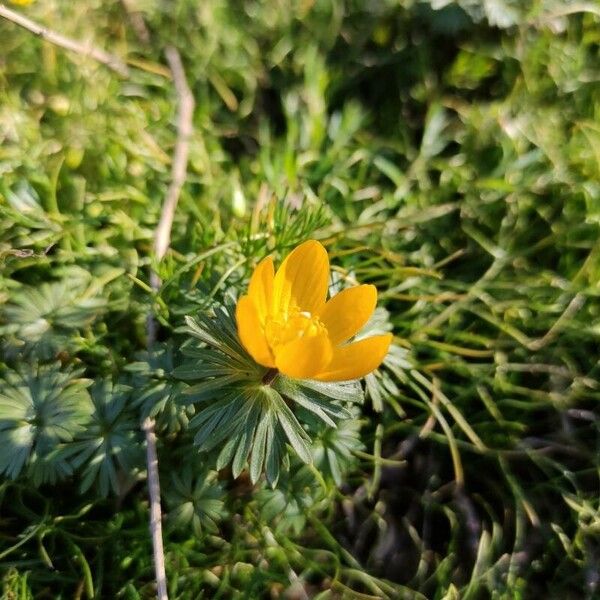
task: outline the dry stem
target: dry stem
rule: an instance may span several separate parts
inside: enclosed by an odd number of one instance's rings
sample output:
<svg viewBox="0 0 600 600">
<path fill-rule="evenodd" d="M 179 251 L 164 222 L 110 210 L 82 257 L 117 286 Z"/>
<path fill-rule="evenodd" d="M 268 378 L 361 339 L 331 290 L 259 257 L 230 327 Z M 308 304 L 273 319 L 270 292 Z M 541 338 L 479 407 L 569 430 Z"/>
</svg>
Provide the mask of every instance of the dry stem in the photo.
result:
<svg viewBox="0 0 600 600">
<path fill-rule="evenodd" d="M 89 43 L 85 43 L 70 39 L 46 27 L 41 25 L 10 9 L 4 5 L 0 3 L 0 16 L 31 32 L 35 35 L 55 45 L 79 54 L 93 59 L 125 77 L 129 76 L 129 69 L 123 60 L 117 56 L 95 47 Z"/>
<path fill-rule="evenodd" d="M 194 99 L 187 83 L 179 52 L 173 47 L 169 46 L 164 53 L 172 73 L 178 102 L 177 137 L 172 164 L 172 179 L 164 201 L 159 222 L 155 231 L 154 250 L 156 259 L 160 260 L 165 254 L 170 244 L 171 230 L 175 211 L 181 190 L 186 178 L 189 147 L 189 139 L 193 130 L 192 121 L 194 106 Z M 147 418 L 143 424 L 146 439 L 147 455 L 148 486 L 150 499 L 150 525 L 153 547 L 158 600 L 168 600 L 162 536 L 162 523 L 160 499 L 160 487 L 156 446 L 155 424 L 153 419 Z M 147 343 L 150 351 L 156 339 L 156 325 L 153 315 L 149 314 L 147 322 Z M 158 290 L 160 286 L 160 278 L 154 270 L 151 274 L 151 285 L 154 290 Z"/>
<path fill-rule="evenodd" d="M 192 118 L 194 107 L 194 99 L 191 91 L 188 86 L 180 56 L 177 50 L 170 45 L 165 51 L 165 55 L 173 76 L 179 107 L 177 119 L 177 139 L 173 156 L 171 182 L 164 202 L 162 211 L 155 235 L 154 247 L 156 258 L 160 260 L 167 251 L 170 241 L 170 234 L 174 215 L 180 192 L 186 177 L 189 149 L 189 139 L 193 131 Z"/>
<path fill-rule="evenodd" d="M 162 535 L 162 519 L 160 499 L 160 485 L 158 473 L 158 462 L 156 446 L 155 424 L 153 418 L 147 417 L 142 426 L 146 439 L 148 484 L 150 501 L 150 525 L 153 548 L 155 568 L 155 574 L 157 586 L 157 596 L 158 600 L 168 600 L 167 586 Z"/>
<path fill-rule="evenodd" d="M 121 0 L 124 8 L 128 16 L 134 31 L 139 41 L 146 45 L 150 44 L 150 34 L 144 20 L 142 12 L 137 10 L 132 0 Z"/>
</svg>

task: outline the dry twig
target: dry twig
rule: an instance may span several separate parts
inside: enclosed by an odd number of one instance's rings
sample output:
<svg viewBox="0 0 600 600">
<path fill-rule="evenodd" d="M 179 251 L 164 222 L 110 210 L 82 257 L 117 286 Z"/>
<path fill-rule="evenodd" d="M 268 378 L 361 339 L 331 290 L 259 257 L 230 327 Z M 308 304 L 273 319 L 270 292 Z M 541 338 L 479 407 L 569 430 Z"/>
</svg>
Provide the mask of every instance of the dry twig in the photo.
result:
<svg viewBox="0 0 600 600">
<path fill-rule="evenodd" d="M 143 44 L 148 45 L 150 42 L 150 34 L 143 17 L 142 12 L 136 9 L 132 0 L 120 0 L 127 14 L 133 29 L 137 37 Z"/>
<path fill-rule="evenodd" d="M 193 130 L 192 120 L 194 107 L 194 97 L 188 85 L 179 52 L 174 47 L 170 46 L 164 51 L 174 82 L 178 105 L 177 120 L 177 137 L 172 160 L 171 181 L 163 204 L 160 218 L 154 234 L 154 253 L 157 260 L 162 259 L 169 247 L 173 220 L 181 189 L 186 179 L 189 148 L 189 139 Z M 153 548 L 158 600 L 168 600 L 162 533 L 161 497 L 156 446 L 155 423 L 152 418 L 146 418 L 142 426 L 145 434 L 147 450 L 147 466 L 148 488 L 150 500 L 150 526 Z M 131 0 L 121 0 L 136 35 L 141 43 L 148 45 L 150 41 L 150 35 L 141 13 L 137 11 Z M 151 312 L 147 320 L 147 345 L 150 350 L 156 339 L 156 323 Z M 158 291 L 161 284 L 158 274 L 152 270 L 150 280 L 153 290 Z"/>
<path fill-rule="evenodd" d="M 159 260 L 163 258 L 170 244 L 171 230 L 175 211 L 181 190 L 186 178 L 189 149 L 189 139 L 193 130 L 192 121 L 194 102 L 192 93 L 187 83 L 184 70 L 179 53 L 174 47 L 170 46 L 165 51 L 166 58 L 172 73 L 178 100 L 177 139 L 172 160 L 172 179 L 164 201 L 159 222 L 155 231 L 154 246 L 155 257 Z M 162 536 L 162 522 L 160 498 L 160 487 L 156 446 L 155 424 L 153 419 L 147 417 L 143 424 L 146 439 L 148 483 L 150 502 L 150 526 L 153 545 L 158 600 L 168 600 Z M 156 339 L 156 325 L 153 315 L 149 314 L 147 321 L 147 344 L 150 351 Z M 160 279 L 156 271 L 151 272 L 151 286 L 156 292 L 160 286 Z"/>
<path fill-rule="evenodd" d="M 165 49 L 165 55 L 172 73 L 178 99 L 177 138 L 172 161 L 171 182 L 164 202 L 162 211 L 155 235 L 154 251 L 157 258 L 161 259 L 167 251 L 170 241 L 170 234 L 174 215 L 180 192 L 186 177 L 189 149 L 189 139 L 193 130 L 192 121 L 194 106 L 194 99 L 186 80 L 185 74 L 179 53 L 174 47 L 170 46 Z"/>
<path fill-rule="evenodd" d="M 0 3 L 0 16 L 31 32 L 35 35 L 55 45 L 71 51 L 83 56 L 91 58 L 104 65 L 126 78 L 129 74 L 129 68 L 122 59 L 115 55 L 95 47 L 90 43 L 79 42 L 66 37 L 46 27 L 41 25 L 10 9 L 4 5 Z"/>
<path fill-rule="evenodd" d="M 177 138 L 172 160 L 171 181 L 163 204 L 160 218 L 154 234 L 154 253 L 157 260 L 162 259 L 170 246 L 171 230 L 175 211 L 181 190 L 186 178 L 189 149 L 189 139 L 193 130 L 192 120 L 194 107 L 194 97 L 188 85 L 179 52 L 174 47 L 170 46 L 164 51 L 174 83 L 177 96 L 178 111 L 177 116 Z M 155 423 L 153 418 L 147 418 L 142 425 L 145 434 L 147 450 L 147 472 L 150 503 L 150 526 L 153 548 L 158 600 L 168 600 L 162 533 L 162 519 L 160 485 L 156 444 Z M 137 11 L 131 0 L 121 0 L 136 35 L 141 43 L 148 45 L 150 41 L 150 35 L 141 13 Z M 151 312 L 147 319 L 147 345 L 150 351 L 156 339 L 156 323 Z M 150 280 L 153 290 L 158 291 L 161 284 L 158 274 L 152 270 Z"/>
<path fill-rule="evenodd" d="M 162 516 L 160 500 L 160 485 L 158 473 L 158 460 L 157 456 L 155 426 L 154 419 L 149 417 L 145 419 L 142 427 L 144 431 L 146 439 L 146 443 L 148 483 L 150 502 L 150 525 L 153 547 L 158 600 L 168 600 L 166 574 L 164 560 L 164 553 L 162 535 Z"/>
</svg>

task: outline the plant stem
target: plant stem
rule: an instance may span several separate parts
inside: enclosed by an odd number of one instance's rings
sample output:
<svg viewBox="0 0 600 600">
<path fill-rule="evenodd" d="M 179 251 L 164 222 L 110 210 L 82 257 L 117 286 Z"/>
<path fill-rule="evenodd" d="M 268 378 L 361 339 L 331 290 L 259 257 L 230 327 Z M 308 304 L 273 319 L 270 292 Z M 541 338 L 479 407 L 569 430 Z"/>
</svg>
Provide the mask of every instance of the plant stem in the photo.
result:
<svg viewBox="0 0 600 600">
<path fill-rule="evenodd" d="M 194 100 L 193 95 L 187 83 L 185 73 L 179 53 L 173 46 L 168 46 L 164 52 L 172 74 L 178 100 L 177 137 L 172 161 L 171 182 L 164 201 L 161 216 L 155 234 L 154 247 L 157 260 L 161 260 L 169 247 L 171 230 L 175 211 L 182 187 L 186 179 L 189 148 L 189 140 L 193 131 L 192 121 L 194 106 Z"/>
<path fill-rule="evenodd" d="M 170 244 L 171 230 L 175 211 L 181 190 L 186 178 L 189 147 L 189 138 L 192 132 L 192 120 L 194 105 L 194 99 L 187 82 L 179 53 L 174 47 L 170 46 L 164 51 L 173 76 L 178 102 L 177 137 L 172 164 L 172 180 L 163 204 L 160 219 L 155 231 L 154 246 L 155 259 L 159 260 L 163 258 Z M 146 418 L 142 426 L 146 437 L 148 486 L 150 501 L 150 526 L 153 548 L 158 600 L 168 600 L 162 533 L 162 518 L 160 498 L 160 486 L 156 445 L 155 423 L 153 418 Z M 147 345 L 150 352 L 156 340 L 156 324 L 152 311 L 147 318 Z M 158 273 L 152 271 L 150 277 L 151 289 L 156 292 L 160 289 L 161 282 Z"/>
<path fill-rule="evenodd" d="M 278 374 L 280 372 L 276 369 L 274 368 L 270 368 L 263 377 L 261 382 L 265 385 L 270 385 Z"/>
<path fill-rule="evenodd" d="M 162 534 L 162 517 L 160 499 L 160 485 L 158 471 L 158 460 L 156 448 L 156 443 L 155 424 L 153 418 L 146 418 L 142 426 L 146 439 L 147 461 L 147 471 L 148 485 L 150 500 L 150 526 L 153 548 L 158 600 L 168 600 L 166 574 L 164 560 L 164 552 Z"/>
<path fill-rule="evenodd" d="M 84 43 L 70 39 L 46 27 L 41 25 L 10 9 L 4 5 L 0 3 L 0 16 L 31 32 L 35 35 L 55 45 L 83 56 L 89 57 L 106 66 L 116 72 L 125 77 L 129 76 L 129 68 L 122 59 L 115 55 L 95 47 L 89 43 Z"/>
</svg>

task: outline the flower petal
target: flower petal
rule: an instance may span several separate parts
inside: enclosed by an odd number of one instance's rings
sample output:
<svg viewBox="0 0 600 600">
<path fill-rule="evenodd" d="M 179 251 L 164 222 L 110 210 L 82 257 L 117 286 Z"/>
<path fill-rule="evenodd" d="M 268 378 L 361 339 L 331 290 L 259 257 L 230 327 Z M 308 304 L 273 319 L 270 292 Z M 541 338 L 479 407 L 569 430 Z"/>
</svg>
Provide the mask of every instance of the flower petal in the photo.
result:
<svg viewBox="0 0 600 600">
<path fill-rule="evenodd" d="M 334 349 L 333 357 L 326 369 L 317 374 L 314 378 L 323 381 L 342 381 L 361 378 L 377 368 L 386 356 L 393 337 L 391 333 L 368 338 L 343 346 Z"/>
<path fill-rule="evenodd" d="M 259 312 L 252 298 L 248 296 L 244 296 L 239 299 L 236 308 L 236 317 L 238 333 L 241 342 L 244 347 L 256 362 L 264 366 L 274 368 L 275 364 L 273 357 L 264 334 L 264 330 L 260 322 Z"/>
<path fill-rule="evenodd" d="M 326 332 L 316 335 L 303 337 L 284 345 L 279 346 L 275 349 L 276 357 L 276 366 L 283 374 L 293 378 L 303 379 L 312 378 L 318 373 L 322 371 L 330 362 L 332 357 L 332 348 Z"/>
<path fill-rule="evenodd" d="M 273 292 L 274 270 L 273 258 L 269 256 L 260 262 L 255 269 L 250 280 L 248 291 L 248 295 L 253 301 L 258 312 L 261 323 L 264 323 L 266 316 L 271 312 Z"/>
<path fill-rule="evenodd" d="M 294 305 L 301 310 L 315 314 L 322 308 L 327 295 L 329 276 L 329 263 L 327 253 L 322 244 L 314 240 L 309 240 L 295 248 L 285 259 L 275 275 L 273 294 L 273 301 L 274 313 L 287 313 L 290 305 Z"/>
<path fill-rule="evenodd" d="M 367 322 L 375 309 L 377 300 L 377 289 L 372 285 L 367 284 L 346 289 L 337 294 L 326 303 L 319 316 L 320 320 L 324 324 L 328 331 L 331 343 L 337 345 L 345 342 L 358 332 Z"/>
</svg>

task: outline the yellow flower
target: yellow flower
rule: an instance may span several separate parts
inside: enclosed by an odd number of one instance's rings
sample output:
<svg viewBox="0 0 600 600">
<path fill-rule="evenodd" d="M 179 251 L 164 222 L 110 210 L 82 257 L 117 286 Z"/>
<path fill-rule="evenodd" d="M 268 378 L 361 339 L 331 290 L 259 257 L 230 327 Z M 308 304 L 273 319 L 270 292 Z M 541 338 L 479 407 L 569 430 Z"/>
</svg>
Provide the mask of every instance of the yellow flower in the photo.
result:
<svg viewBox="0 0 600 600">
<path fill-rule="evenodd" d="M 269 256 L 257 266 L 251 278 L 247 295 L 241 297 L 236 308 L 237 329 L 242 344 L 257 363 L 275 369 L 292 378 L 341 381 L 359 378 L 378 368 L 386 355 L 392 339 L 391 334 L 373 336 L 353 343 L 347 343 L 366 323 L 375 309 L 378 290 L 372 285 L 361 285 L 343 290 L 326 302 L 329 280 L 329 262 L 326 250 L 319 242 L 312 240 L 300 245 L 289 254 L 275 274 L 273 260 Z"/>
</svg>

